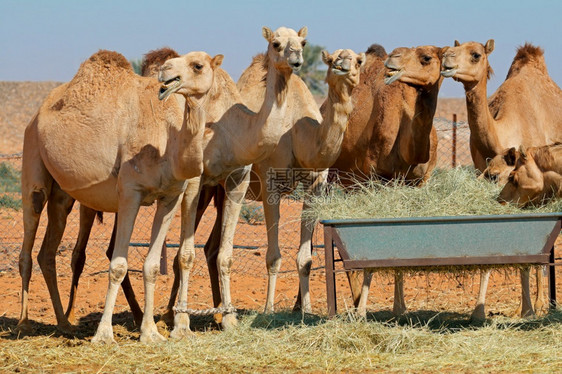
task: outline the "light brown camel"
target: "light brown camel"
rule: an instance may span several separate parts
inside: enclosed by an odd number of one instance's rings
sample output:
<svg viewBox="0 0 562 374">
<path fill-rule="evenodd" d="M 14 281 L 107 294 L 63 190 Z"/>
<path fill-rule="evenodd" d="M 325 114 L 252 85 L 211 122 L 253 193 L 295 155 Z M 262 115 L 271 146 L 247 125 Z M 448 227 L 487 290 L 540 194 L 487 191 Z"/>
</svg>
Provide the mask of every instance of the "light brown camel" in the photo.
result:
<svg viewBox="0 0 562 374">
<path fill-rule="evenodd" d="M 562 143 L 556 143 L 548 146 L 524 148 L 526 147 L 520 147 L 518 159 L 514 169 L 510 174 L 507 183 L 498 196 L 498 201 L 503 202 L 515 203 L 521 207 L 524 207 L 531 204 L 536 205 L 542 204 L 552 198 L 557 198 L 562 197 Z"/>
<path fill-rule="evenodd" d="M 128 245 L 134 222 L 140 205 L 158 202 L 151 237 L 151 245 L 143 269 L 145 288 L 145 311 L 141 327 L 141 341 L 151 341 L 164 339 L 157 331 L 153 318 L 154 286 L 163 239 L 185 188 L 198 190 L 198 179 L 203 170 L 203 136 L 205 113 L 199 108 L 213 80 L 214 70 L 222 61 L 222 54 L 212 58 L 203 52 L 193 52 L 184 56 L 184 62 L 190 69 L 166 82 L 160 90 L 159 98 L 168 100 L 159 102 L 155 99 L 159 86 L 154 80 L 135 75 L 126 59 L 118 53 L 101 50 L 84 62 L 72 80 L 56 89 L 45 99 L 35 119 L 25 131 L 22 176 L 22 198 L 24 209 L 24 241 L 20 258 L 20 273 L 22 277 L 22 314 L 19 325 L 28 324 L 27 313 L 29 281 L 31 273 L 31 251 L 41 211 L 48 199 L 49 224 L 39 257 L 39 261 L 46 281 L 50 289 L 53 301 L 58 322 L 64 320 L 56 283 L 56 274 L 53 253 L 57 247 L 64 229 L 65 219 L 73 200 L 59 195 L 62 190 L 81 203 L 98 211 L 119 212 L 115 247 L 109 270 L 109 282 L 104 312 L 93 342 L 113 342 L 111 319 L 119 285 L 126 273 Z M 66 157 L 70 152 L 74 157 Z"/>
<path fill-rule="evenodd" d="M 291 118 L 288 114 L 294 112 L 299 103 L 289 100 L 295 89 L 295 76 L 293 72 L 299 70 L 303 63 L 302 50 L 308 29 L 304 26 L 299 32 L 283 27 L 274 32 L 265 26 L 262 31 L 264 37 L 268 42 L 268 58 L 270 63 L 264 77 L 265 99 L 254 113 L 240 103 L 226 102 L 222 116 L 209 126 L 205 134 L 204 173 L 202 182 L 204 186 L 213 186 L 220 183 L 219 191 L 225 191 L 226 196 L 218 200 L 217 219 L 212 233 L 219 236 L 211 242 L 218 246 L 209 264 L 214 294 L 221 297 L 215 299 L 215 305 L 221 303 L 226 314 L 222 318 L 222 327 L 228 327 L 236 323 L 230 292 L 230 268 L 232 261 L 233 238 L 241 207 L 241 203 L 247 190 L 252 163 L 261 161 L 271 155 Z M 187 289 L 182 289 L 180 283 L 178 301 L 175 308 L 175 326 L 181 318 L 185 334 L 189 329 L 189 318 L 185 308 L 187 304 Z M 180 279 L 187 278 L 194 259 L 193 246 L 190 246 L 191 253 L 185 257 L 179 256 L 177 263 L 180 271 Z M 201 216 L 210 199 L 202 198 L 199 203 L 197 219 Z M 169 308 L 176 296 L 176 291 L 172 290 Z M 224 84 L 219 84 L 217 93 L 225 91 Z M 169 60 L 163 65 L 164 70 L 174 60 Z M 182 220 L 187 219 L 186 211 L 182 210 Z M 237 89 L 233 87 L 231 91 L 239 95 Z M 229 83 L 234 86 L 234 82 Z"/>
<path fill-rule="evenodd" d="M 86 248 L 90 233 L 95 219 L 96 211 L 80 204 L 80 224 L 77 242 L 73 250 L 71 263 L 72 273 L 72 278 L 69 299 L 67 309 L 65 313 L 68 322 L 63 322 L 64 327 L 75 322 L 75 318 L 74 311 L 79 279 L 82 273 L 86 259 Z M 141 75 L 145 77 L 150 77 L 157 79 L 160 66 L 168 59 L 179 57 L 178 53 L 172 49 L 166 47 L 157 50 L 153 50 L 144 55 L 141 67 Z M 134 317 L 135 324 L 139 327 L 142 322 L 142 311 L 135 297 L 128 274 L 126 274 L 121 285 Z M 106 252 L 107 257 L 111 260 L 114 248 L 115 239 L 117 224 L 117 219 L 115 219 L 110 243 Z M 216 74 L 220 74 L 221 69 L 219 66 L 216 70 Z M 101 212 L 98 213 L 101 222 L 102 218 Z"/>
<path fill-rule="evenodd" d="M 278 244 L 279 220 L 280 216 L 279 207 L 281 196 L 294 190 L 300 180 L 306 192 L 318 194 L 326 180 L 328 168 L 338 156 L 343 135 L 347 127 L 348 118 L 353 108 L 351 100 L 351 91 L 358 84 L 360 68 L 365 58 L 364 54 L 357 54 L 350 50 L 339 50 L 331 55 L 323 51 L 323 60 L 329 67 L 326 80 L 329 86 L 328 98 L 324 104 L 324 115 L 323 119 L 309 90 L 300 78 L 294 80 L 295 89 L 287 100 L 295 104 L 295 111 L 287 114 L 289 119 L 284 126 L 284 133 L 274 154 L 262 162 L 253 165 L 253 170 L 260 180 L 252 180 L 250 197 L 262 199 L 267 229 L 268 245 L 266 256 L 266 263 L 268 274 L 268 284 L 265 312 L 273 312 L 276 280 L 282 262 Z M 265 70 L 271 63 L 266 56 L 258 55 L 244 72 L 237 83 L 246 104 L 254 110 L 263 100 L 263 75 Z M 300 246 L 297 258 L 303 312 L 310 312 L 309 277 L 311 262 L 310 248 L 314 223 L 302 218 Z M 308 209 L 309 203 L 305 200 L 303 210 Z"/>
<path fill-rule="evenodd" d="M 526 147 L 545 145 L 562 141 L 562 91 L 548 75 L 543 50 L 528 43 L 519 48 L 508 72 L 506 79 L 494 94 L 488 100 L 487 93 L 487 82 L 492 72 L 487 58 L 494 49 L 494 40 L 490 39 L 484 45 L 477 42 L 468 42 L 461 44 L 456 40 L 454 47 L 447 47 L 444 52 L 442 64 L 443 68 L 442 76 L 450 77 L 463 84 L 466 96 L 468 122 L 470 130 L 470 150 L 475 167 L 481 171 L 486 170 L 486 160 L 498 156 L 506 149 L 522 145 Z M 523 297 L 521 311 L 521 316 L 534 316 L 534 312 L 530 297 L 528 268 L 521 271 Z M 490 272 L 482 272 L 480 290 L 476 308 L 472 315 L 473 319 L 480 320 L 485 319 L 485 295 Z M 542 309 L 544 302 L 543 292 L 539 289 L 537 296 L 536 309 Z"/>
<path fill-rule="evenodd" d="M 382 46 L 375 44 L 367 50 L 367 58 L 361 77 L 361 82 L 354 90 L 352 96 L 355 106 L 350 118 L 350 123 L 343 140 L 341 153 L 332 167 L 332 173 L 336 175 L 339 183 L 352 188 L 357 183 L 374 175 L 387 180 L 397 178 L 415 184 L 420 184 L 429 178 L 437 160 L 437 137 L 433 122 L 439 90 L 443 78 L 440 76 L 441 48 L 433 46 L 421 46 L 413 48 L 397 48 L 388 55 Z M 403 293 L 403 273 L 395 273 L 395 292 L 393 312 L 397 315 L 404 313 L 406 309 Z M 365 314 L 366 300 L 360 306 L 361 285 L 358 274 L 353 271 L 350 275 L 350 282 L 355 305 L 359 307 L 359 313 Z M 367 272 L 364 277 L 364 282 L 370 282 L 371 274 Z"/>
</svg>

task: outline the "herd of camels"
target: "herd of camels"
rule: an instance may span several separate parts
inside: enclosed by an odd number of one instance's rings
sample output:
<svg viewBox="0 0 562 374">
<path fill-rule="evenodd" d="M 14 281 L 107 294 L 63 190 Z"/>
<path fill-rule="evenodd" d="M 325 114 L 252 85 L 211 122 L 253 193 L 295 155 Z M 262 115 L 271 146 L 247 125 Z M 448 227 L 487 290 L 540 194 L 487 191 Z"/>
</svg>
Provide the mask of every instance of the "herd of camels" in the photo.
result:
<svg viewBox="0 0 562 374">
<path fill-rule="evenodd" d="M 282 262 L 278 244 L 280 211 L 278 197 L 295 189 L 291 181 L 269 180 L 271 169 L 296 170 L 307 173 L 301 180 L 310 195 L 321 193 L 331 170 L 337 170 L 343 187 L 374 172 L 384 179 L 402 178 L 420 186 L 427 180 L 436 164 L 437 137 L 433 122 L 442 79 L 449 77 L 464 84 L 473 161 L 482 176 L 506 185 L 501 194 L 507 202 L 522 194 L 517 181 L 536 179 L 549 173 L 562 174 L 552 161 L 562 149 L 557 143 L 562 141 L 562 91 L 548 76 L 542 49 L 528 44 L 519 48 L 503 85 L 488 99 L 487 82 L 492 72 L 488 59 L 495 41 L 458 43 L 451 47 L 425 46 L 395 49 L 388 55 L 382 46 L 374 44 L 363 54 L 347 49 L 321 53 L 327 68 L 328 95 L 320 109 L 304 82 L 295 74 L 302 66 L 307 27 L 297 31 L 283 27 L 275 31 L 263 26 L 262 33 L 268 44 L 266 53 L 255 56 L 236 84 L 221 67 L 223 55 L 212 56 L 200 51 L 180 56 L 169 47 L 146 54 L 141 75 L 135 74 L 129 62 L 119 53 L 101 50 L 83 62 L 73 79 L 51 91 L 26 129 L 24 139 L 22 179 L 24 238 L 19 263 L 22 282 L 21 314 L 17 330 L 27 334 L 32 328 L 27 313 L 34 241 L 42 211 L 47 204 L 48 226 L 37 258 L 50 293 L 59 330 L 73 332 L 74 306 L 79 278 L 85 263 L 85 249 L 93 222 L 100 211 L 117 213 L 110 249 L 109 283 L 102 317 L 92 342 L 113 343 L 112 316 L 120 284 L 123 288 L 141 332 L 141 342 L 165 341 L 154 320 L 154 292 L 163 242 L 175 212 L 181 210 L 181 243 L 174 265 L 175 281 L 164 320 L 173 327 L 171 338 L 181 338 L 191 332 L 187 298 L 190 272 L 194 259 L 194 233 L 207 206 L 214 200 L 218 216 L 205 248 L 215 307 L 221 310 L 224 329 L 237 324 L 230 291 L 233 238 L 243 199 L 248 195 L 263 201 L 268 243 L 266 258 L 268 281 L 265 312 L 273 312 L 276 278 Z M 127 275 L 128 245 L 139 206 L 157 203 L 148 253 L 143 268 L 145 293 L 144 314 L 139 307 Z M 68 307 L 64 312 L 57 284 L 56 252 L 66 226 L 66 219 L 75 201 L 80 202 L 80 231 L 72 259 L 72 284 Z M 312 263 L 311 242 L 314 223 L 302 218 L 298 256 L 299 294 L 295 308 L 311 314 L 309 275 Z M 529 288 L 529 269 L 522 269 L 522 316 L 534 315 Z M 394 314 L 406 312 L 402 274 L 395 274 Z M 479 297 L 472 319 L 484 319 L 485 289 L 490 273 L 483 272 Z M 556 184 L 556 176 L 543 177 L 543 190 Z M 360 288 L 352 281 L 355 302 L 359 301 Z M 542 309 L 545 300 L 538 296 L 535 308 Z M 547 152 L 551 162 L 532 161 L 544 159 Z M 310 208 L 306 197 L 302 209 Z"/>
</svg>

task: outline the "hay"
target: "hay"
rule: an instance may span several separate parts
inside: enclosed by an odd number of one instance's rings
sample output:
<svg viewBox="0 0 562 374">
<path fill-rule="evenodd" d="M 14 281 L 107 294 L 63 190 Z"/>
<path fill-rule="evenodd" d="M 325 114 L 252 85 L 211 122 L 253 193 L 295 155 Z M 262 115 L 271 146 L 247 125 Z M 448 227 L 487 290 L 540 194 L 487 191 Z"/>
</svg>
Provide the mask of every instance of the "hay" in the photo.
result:
<svg viewBox="0 0 562 374">
<path fill-rule="evenodd" d="M 83 340 L 43 336 L 10 341 L 0 338 L 0 372 L 149 372 L 198 372 L 373 372 L 561 372 L 562 364 L 559 354 L 562 350 L 562 313 L 555 312 L 544 318 L 528 321 L 494 319 L 490 324 L 476 328 L 465 324 L 466 317 L 428 312 L 420 312 L 400 321 L 380 319 L 373 321 L 374 315 L 369 315 L 370 322 L 355 321 L 350 314 L 331 320 L 310 316 L 303 320 L 299 313 L 278 313 L 274 315 L 250 314 L 241 316 L 238 328 L 225 332 L 210 331 L 198 332 L 183 341 L 149 345 L 138 343 L 138 335 L 121 337 L 117 346 L 95 346 Z"/>
<path fill-rule="evenodd" d="M 513 205 L 501 205 L 496 200 L 501 188 L 494 183 L 484 180 L 477 179 L 477 171 L 472 167 L 460 167 L 446 170 L 436 169 L 427 183 L 421 187 L 408 186 L 403 180 L 395 180 L 387 182 L 377 179 L 372 179 L 366 182 L 356 183 L 353 187 L 353 192 L 347 193 L 340 187 L 335 186 L 320 196 L 311 196 L 311 209 L 304 213 L 308 219 L 348 219 L 371 218 L 397 218 L 443 216 L 484 215 L 495 215 L 556 212 L 562 211 L 562 200 L 556 200 L 545 205 L 521 209 Z"/>
</svg>

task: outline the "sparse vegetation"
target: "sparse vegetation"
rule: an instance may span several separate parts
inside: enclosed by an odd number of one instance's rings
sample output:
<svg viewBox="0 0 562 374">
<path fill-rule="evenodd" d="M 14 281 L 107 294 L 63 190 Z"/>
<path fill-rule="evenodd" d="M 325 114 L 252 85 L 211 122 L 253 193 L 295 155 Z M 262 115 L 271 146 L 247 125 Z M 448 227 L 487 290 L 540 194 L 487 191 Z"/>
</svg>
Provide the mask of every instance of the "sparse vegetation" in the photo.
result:
<svg viewBox="0 0 562 374">
<path fill-rule="evenodd" d="M 245 222 L 252 225 L 262 224 L 265 220 L 263 212 L 263 207 L 258 203 L 243 203 L 240 213 L 240 218 Z"/>
<path fill-rule="evenodd" d="M 8 208 L 16 210 L 21 209 L 22 202 L 18 195 L 21 191 L 21 184 L 20 180 L 21 176 L 21 172 L 12 167 L 9 163 L 3 162 L 0 165 L 0 208 Z"/>
</svg>

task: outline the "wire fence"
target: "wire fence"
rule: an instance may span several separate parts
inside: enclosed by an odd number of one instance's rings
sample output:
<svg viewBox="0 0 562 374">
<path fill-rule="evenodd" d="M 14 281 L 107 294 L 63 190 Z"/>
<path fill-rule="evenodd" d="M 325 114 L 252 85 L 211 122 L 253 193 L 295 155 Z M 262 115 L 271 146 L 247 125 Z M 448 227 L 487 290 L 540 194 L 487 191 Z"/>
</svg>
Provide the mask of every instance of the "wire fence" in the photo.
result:
<svg viewBox="0 0 562 374">
<path fill-rule="evenodd" d="M 23 239 L 23 227 L 20 190 L 21 154 L 0 155 L 0 272 L 17 272 L 19 254 Z M 247 274 L 257 277 L 266 277 L 265 252 L 267 248 L 266 228 L 261 203 L 250 202 L 243 205 L 235 235 L 232 272 Z M 466 123 L 458 123 L 442 118 L 438 118 L 433 121 L 439 137 L 437 168 L 447 168 L 457 165 L 471 165 L 471 159 L 468 144 L 469 131 Z M 300 226 L 301 202 L 292 198 L 282 200 L 279 242 L 283 260 L 280 276 L 296 276 L 295 260 L 300 240 Z M 103 223 L 95 222 L 87 248 L 87 258 L 84 274 L 93 274 L 108 271 L 108 262 L 105 252 L 109 243 L 114 222 L 114 214 L 105 213 Z M 147 251 L 155 206 L 142 207 L 137 218 L 129 249 L 129 268 L 133 271 L 140 271 Z M 68 218 L 65 233 L 57 253 L 57 273 L 62 274 L 69 273 L 71 256 L 79 230 L 79 205 L 75 204 Z M 195 236 L 196 250 L 196 257 L 193 274 L 207 275 L 207 267 L 203 251 L 203 247 L 211 232 L 217 212 L 211 203 L 203 217 Z M 164 273 L 171 268 L 173 259 L 178 248 L 180 219 L 179 212 L 173 221 L 166 239 L 166 249 L 163 254 L 162 269 Z M 318 258 L 315 264 L 323 265 L 323 234 L 318 226 L 313 237 L 314 253 Z M 47 223 L 47 213 L 43 213 L 37 234 L 33 254 L 38 252 L 44 235 Z M 34 260 L 34 271 L 39 271 L 38 264 Z"/>
</svg>

